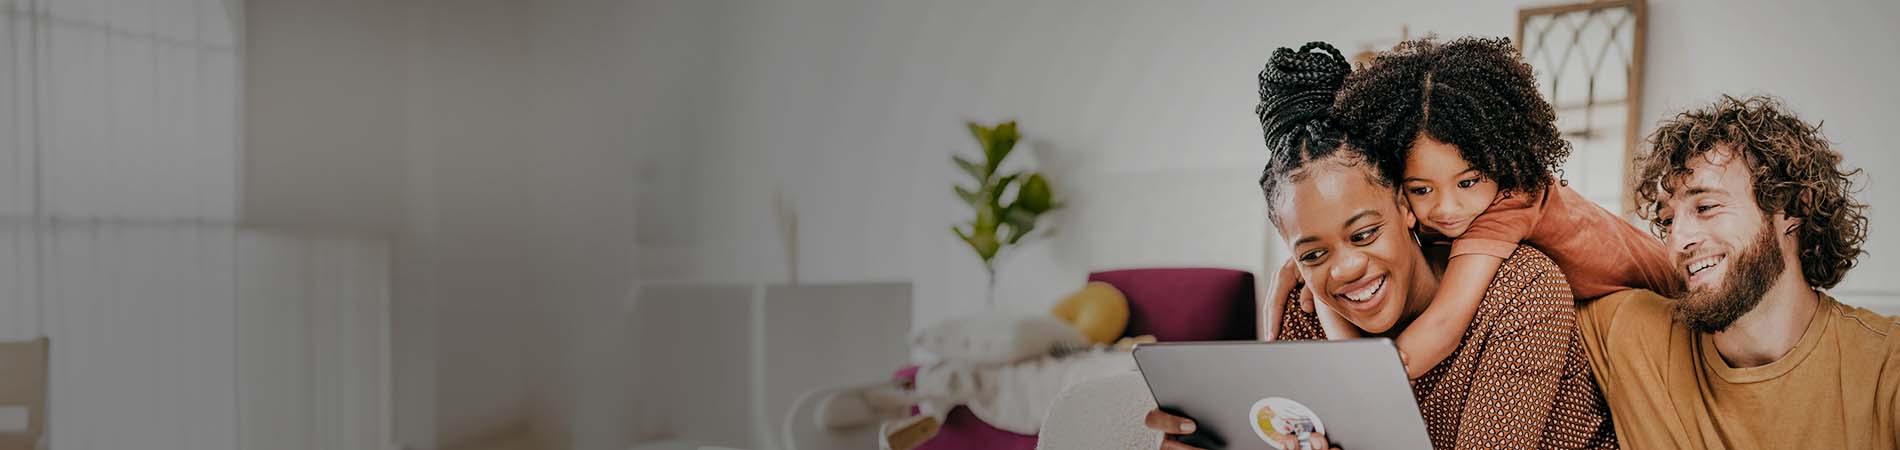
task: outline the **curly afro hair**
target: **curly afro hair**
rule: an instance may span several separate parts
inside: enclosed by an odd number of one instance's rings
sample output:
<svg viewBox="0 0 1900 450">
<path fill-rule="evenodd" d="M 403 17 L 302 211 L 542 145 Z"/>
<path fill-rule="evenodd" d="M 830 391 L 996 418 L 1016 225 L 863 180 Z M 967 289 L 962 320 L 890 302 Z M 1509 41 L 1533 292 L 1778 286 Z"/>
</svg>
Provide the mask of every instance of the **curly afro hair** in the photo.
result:
<svg viewBox="0 0 1900 450">
<path fill-rule="evenodd" d="M 1402 180 L 1406 158 L 1415 141 L 1422 136 L 1456 146 L 1465 160 L 1503 192 L 1535 192 L 1547 186 L 1572 149 L 1557 130 L 1553 108 L 1540 96 L 1533 73 L 1508 38 L 1462 38 L 1443 43 L 1429 37 L 1403 42 L 1390 51 L 1376 56 L 1369 66 L 1348 78 L 1337 99 L 1334 115 L 1355 146 L 1364 149 L 1392 184 Z"/>
<path fill-rule="evenodd" d="M 1343 132 L 1331 120 L 1331 108 L 1336 95 L 1351 69 L 1351 65 L 1335 47 L 1323 42 L 1310 42 L 1296 50 L 1282 47 L 1275 52 L 1259 75 L 1259 103 L 1254 111 L 1261 122 L 1269 154 L 1269 160 L 1258 182 L 1269 204 L 1269 218 L 1278 224 L 1278 217 L 1273 206 L 1285 183 L 1296 181 L 1304 176 L 1304 169 L 1317 162 L 1338 158 L 1339 162 L 1351 165 L 1366 164 L 1369 158 L 1348 146 Z M 1383 187 L 1392 184 L 1367 170 L 1369 180 Z"/>
<path fill-rule="evenodd" d="M 1779 100 L 1759 96 L 1742 99 L 1726 96 L 1708 108 L 1683 112 L 1661 124 L 1651 137 L 1652 149 L 1637 159 L 1638 177 L 1635 191 L 1639 214 L 1650 223 L 1657 236 L 1666 236 L 1669 225 L 1661 210 L 1665 197 L 1678 187 L 1690 161 L 1722 148 L 1740 155 L 1752 174 L 1754 199 L 1761 211 L 1767 214 L 1781 213 L 1800 222 L 1795 228 L 1803 277 L 1811 286 L 1828 289 L 1839 283 L 1861 254 L 1868 230 L 1867 205 L 1849 196 L 1857 190 L 1851 179 L 1862 171 L 1841 169 L 1842 157 L 1821 134 L 1819 125 L 1811 125 L 1785 111 Z"/>
</svg>

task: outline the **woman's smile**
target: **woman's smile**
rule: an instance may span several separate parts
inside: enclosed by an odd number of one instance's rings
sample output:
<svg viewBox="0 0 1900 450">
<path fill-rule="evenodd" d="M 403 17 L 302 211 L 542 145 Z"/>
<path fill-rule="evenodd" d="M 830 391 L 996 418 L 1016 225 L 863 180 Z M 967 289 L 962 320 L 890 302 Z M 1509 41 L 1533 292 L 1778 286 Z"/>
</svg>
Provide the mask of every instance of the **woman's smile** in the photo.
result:
<svg viewBox="0 0 1900 450">
<path fill-rule="evenodd" d="M 1371 311 L 1377 309 L 1384 298 L 1387 276 L 1381 274 L 1375 277 L 1367 277 L 1359 281 L 1344 286 L 1335 294 L 1347 308 L 1360 311 Z"/>
</svg>

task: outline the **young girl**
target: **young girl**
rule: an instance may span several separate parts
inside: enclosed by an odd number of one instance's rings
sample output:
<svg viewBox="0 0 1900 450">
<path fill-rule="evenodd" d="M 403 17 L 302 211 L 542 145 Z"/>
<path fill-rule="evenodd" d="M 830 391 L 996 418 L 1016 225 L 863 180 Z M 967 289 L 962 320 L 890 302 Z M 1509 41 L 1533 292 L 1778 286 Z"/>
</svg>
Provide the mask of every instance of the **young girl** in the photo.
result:
<svg viewBox="0 0 1900 450">
<path fill-rule="evenodd" d="M 1410 377 L 1417 378 L 1442 361 L 1457 348 L 1502 261 L 1522 242 L 1548 254 L 1565 274 L 1577 299 L 1592 299 L 1625 289 L 1640 288 L 1665 293 L 1677 292 L 1682 284 L 1660 241 L 1578 194 L 1552 175 L 1571 151 L 1556 127 L 1553 110 L 1540 96 L 1531 70 L 1508 39 L 1461 38 L 1441 44 L 1430 37 L 1400 44 L 1348 79 L 1333 107 L 1350 140 L 1370 152 L 1382 175 L 1397 185 L 1420 223 L 1419 237 L 1427 243 L 1450 238 L 1449 261 L 1432 305 L 1396 339 Z M 1359 333 L 1321 305 L 1319 311 L 1329 338 L 1355 338 Z M 1298 278 L 1290 260 L 1278 277 L 1273 293 L 1284 299 Z"/>
</svg>

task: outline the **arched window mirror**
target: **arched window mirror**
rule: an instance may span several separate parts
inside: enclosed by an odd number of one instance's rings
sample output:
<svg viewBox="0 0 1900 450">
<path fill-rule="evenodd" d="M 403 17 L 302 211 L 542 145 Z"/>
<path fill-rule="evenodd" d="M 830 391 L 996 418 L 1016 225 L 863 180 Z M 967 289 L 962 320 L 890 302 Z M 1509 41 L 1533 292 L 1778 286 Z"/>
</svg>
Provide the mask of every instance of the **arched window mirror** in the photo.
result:
<svg viewBox="0 0 1900 450">
<path fill-rule="evenodd" d="M 1613 210 L 1629 214 L 1633 206 L 1628 179 L 1631 165 L 1639 140 L 1646 13 L 1643 0 L 1614 0 L 1520 9 L 1516 42 L 1526 61 L 1533 66 L 1544 94 L 1555 109 L 1559 128 L 1575 149 L 1563 169 L 1562 178 L 1585 197 Z"/>
</svg>

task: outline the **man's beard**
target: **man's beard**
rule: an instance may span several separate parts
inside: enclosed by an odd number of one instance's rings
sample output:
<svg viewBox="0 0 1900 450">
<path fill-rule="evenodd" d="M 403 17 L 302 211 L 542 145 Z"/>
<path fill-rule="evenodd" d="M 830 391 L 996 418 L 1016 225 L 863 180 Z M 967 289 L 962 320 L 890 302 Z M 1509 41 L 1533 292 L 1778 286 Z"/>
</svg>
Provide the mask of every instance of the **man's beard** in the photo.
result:
<svg viewBox="0 0 1900 450">
<path fill-rule="evenodd" d="M 1754 309 L 1760 302 L 1773 282 L 1785 270 L 1777 233 L 1773 232 L 1772 222 L 1767 222 L 1754 243 L 1731 258 L 1722 282 L 1718 287 L 1691 290 L 1686 297 L 1674 303 L 1674 316 L 1690 328 L 1699 332 L 1712 333 L 1724 331 L 1738 319 Z"/>
</svg>

